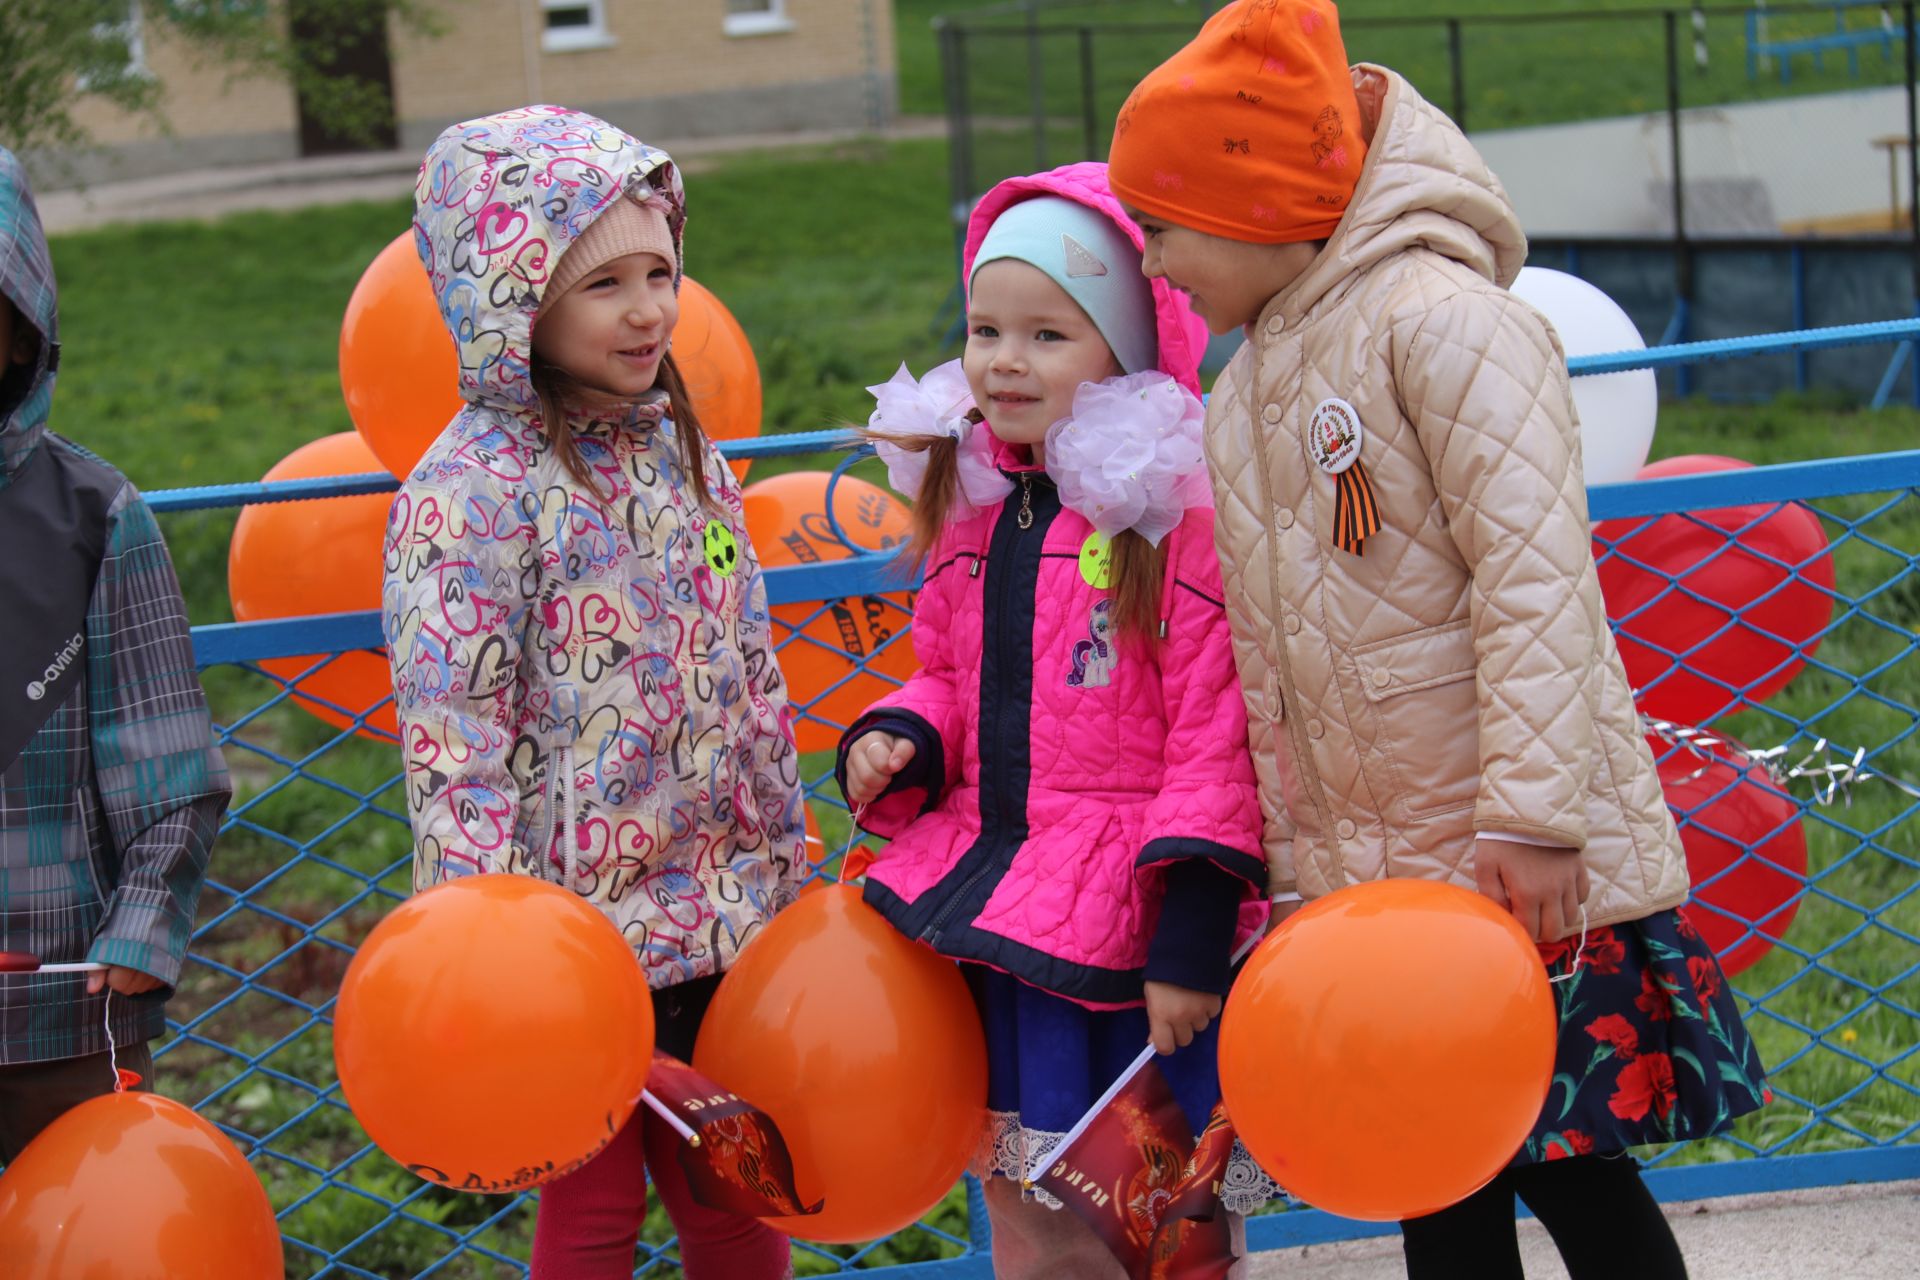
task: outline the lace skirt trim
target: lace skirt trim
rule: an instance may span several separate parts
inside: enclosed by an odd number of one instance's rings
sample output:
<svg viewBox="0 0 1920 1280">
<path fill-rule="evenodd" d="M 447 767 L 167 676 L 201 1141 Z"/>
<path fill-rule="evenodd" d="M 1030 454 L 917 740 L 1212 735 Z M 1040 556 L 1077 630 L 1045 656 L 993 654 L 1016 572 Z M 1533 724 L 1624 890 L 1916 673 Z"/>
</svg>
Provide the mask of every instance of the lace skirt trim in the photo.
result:
<svg viewBox="0 0 1920 1280">
<path fill-rule="evenodd" d="M 1021 1125 L 1018 1112 L 989 1111 L 980 1146 L 968 1170 L 980 1178 L 1003 1176 L 1021 1183 L 1033 1165 L 1065 1136 L 1064 1131 L 1037 1130 Z M 1246 1215 L 1275 1199 L 1285 1199 L 1285 1192 L 1263 1171 L 1237 1139 L 1230 1156 L 1222 1188 L 1222 1204 L 1228 1211 Z M 1037 1187 L 1027 1189 L 1026 1195 L 1052 1208 L 1062 1208 L 1060 1200 Z"/>
</svg>

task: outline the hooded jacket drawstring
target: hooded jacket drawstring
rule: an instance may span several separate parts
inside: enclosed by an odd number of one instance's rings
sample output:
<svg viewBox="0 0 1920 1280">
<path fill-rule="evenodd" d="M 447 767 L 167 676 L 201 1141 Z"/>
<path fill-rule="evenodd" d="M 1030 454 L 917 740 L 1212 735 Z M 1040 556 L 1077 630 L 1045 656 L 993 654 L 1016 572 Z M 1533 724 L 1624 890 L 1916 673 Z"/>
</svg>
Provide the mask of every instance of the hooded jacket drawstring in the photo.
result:
<svg viewBox="0 0 1920 1280">
<path fill-rule="evenodd" d="M 1169 632 L 1169 622 L 1177 579 L 1178 547 L 1179 529 L 1177 525 L 1168 535 L 1165 543 L 1166 552 L 1160 601 L 1157 634 L 1160 639 L 1165 639 Z"/>
</svg>

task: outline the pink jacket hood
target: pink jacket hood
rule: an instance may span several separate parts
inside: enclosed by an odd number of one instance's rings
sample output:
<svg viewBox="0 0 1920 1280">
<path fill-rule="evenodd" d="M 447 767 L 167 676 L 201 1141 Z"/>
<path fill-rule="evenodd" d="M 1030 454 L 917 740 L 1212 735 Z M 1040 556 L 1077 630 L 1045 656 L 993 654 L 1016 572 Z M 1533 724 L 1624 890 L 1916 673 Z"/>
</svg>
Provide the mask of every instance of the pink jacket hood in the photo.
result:
<svg viewBox="0 0 1920 1280">
<path fill-rule="evenodd" d="M 970 281 L 975 258 L 991 224 L 1010 206 L 1038 196 L 1059 196 L 1087 206 L 1113 221 L 1137 249 L 1144 250 L 1144 238 L 1139 228 L 1126 214 L 1108 187 L 1106 163 L 1089 161 L 1063 166 L 1043 173 L 1009 178 L 994 186 L 977 204 L 969 220 L 963 255 L 963 278 Z M 1150 281 L 1155 307 L 1159 353 L 1158 367 L 1196 395 L 1201 394 L 1198 369 L 1209 338 L 1203 321 L 1192 312 L 1184 295 L 1172 288 L 1164 278 Z"/>
</svg>

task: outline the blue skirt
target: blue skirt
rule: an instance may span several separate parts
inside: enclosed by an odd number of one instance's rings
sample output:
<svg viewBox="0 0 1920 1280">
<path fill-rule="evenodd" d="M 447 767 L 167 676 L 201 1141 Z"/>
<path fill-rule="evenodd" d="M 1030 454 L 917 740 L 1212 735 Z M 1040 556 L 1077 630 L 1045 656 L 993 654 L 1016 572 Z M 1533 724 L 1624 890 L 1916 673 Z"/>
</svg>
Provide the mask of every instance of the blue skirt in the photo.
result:
<svg viewBox="0 0 1920 1280">
<path fill-rule="evenodd" d="M 973 1170 L 979 1177 L 1004 1176 L 1019 1181 L 1132 1063 L 1150 1039 L 1144 1007 L 1097 1012 L 983 965 L 961 964 L 980 1013 L 988 1056 L 988 1125 Z M 1195 1135 L 1202 1131 L 1220 1095 L 1217 1065 L 1218 1019 L 1185 1047 L 1155 1060 Z M 1244 1214 L 1282 1193 L 1237 1142 L 1221 1193 L 1225 1208 Z"/>
</svg>

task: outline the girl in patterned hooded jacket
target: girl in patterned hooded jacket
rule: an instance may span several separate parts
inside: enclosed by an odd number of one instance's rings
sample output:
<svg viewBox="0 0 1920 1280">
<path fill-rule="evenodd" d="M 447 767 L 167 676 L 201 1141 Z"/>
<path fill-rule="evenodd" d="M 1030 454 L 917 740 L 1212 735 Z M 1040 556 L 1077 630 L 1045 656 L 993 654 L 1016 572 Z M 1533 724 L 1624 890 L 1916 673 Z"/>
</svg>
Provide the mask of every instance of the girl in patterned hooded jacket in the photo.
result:
<svg viewBox="0 0 1920 1280">
<path fill-rule="evenodd" d="M 392 660 L 418 889 L 482 871 L 536 876 L 566 886 L 602 910 L 630 941 L 654 991 L 658 1046 L 685 1059 L 720 975 L 806 874 L 796 754 L 759 565 L 746 537 L 737 483 L 701 430 L 670 352 L 682 271 L 683 188 L 669 156 L 595 117 L 538 105 L 448 127 L 428 152 L 416 186 L 415 240 L 458 350 L 463 407 L 405 480 L 385 536 L 384 630 Z M 534 1276 L 557 1280 L 631 1276 L 650 1172 L 678 1232 L 687 1275 L 747 1280 L 791 1275 L 787 1239 L 762 1223 L 695 1204 L 673 1154 L 675 1137 L 642 1109 L 597 1157 L 544 1187 L 533 1252 Z"/>
<path fill-rule="evenodd" d="M 1141 278 L 1139 238 L 1108 191 L 1104 164 L 1079 164 L 998 184 L 975 209 L 966 244 L 969 335 L 962 360 L 878 387 L 870 429 L 895 487 L 915 499 L 913 546 L 925 569 L 911 633 L 921 669 L 844 734 L 839 776 L 866 829 L 893 838 L 868 871 L 864 897 L 903 932 L 964 963 L 987 1032 L 990 1116 L 981 1151 L 997 1276 L 1005 1280 L 1124 1274 L 1099 1238 L 1072 1213 L 1023 1195 L 1022 1178 L 1151 1039 L 1162 1071 L 1197 1134 L 1219 1096 L 1214 1047 L 1231 952 L 1265 920 L 1258 802 L 1222 600 L 1199 432 L 1198 365 L 1205 333 L 1177 293 Z M 1230 1230 L 1273 1189 L 1241 1150 L 1225 1175 Z"/>
</svg>

